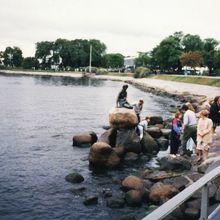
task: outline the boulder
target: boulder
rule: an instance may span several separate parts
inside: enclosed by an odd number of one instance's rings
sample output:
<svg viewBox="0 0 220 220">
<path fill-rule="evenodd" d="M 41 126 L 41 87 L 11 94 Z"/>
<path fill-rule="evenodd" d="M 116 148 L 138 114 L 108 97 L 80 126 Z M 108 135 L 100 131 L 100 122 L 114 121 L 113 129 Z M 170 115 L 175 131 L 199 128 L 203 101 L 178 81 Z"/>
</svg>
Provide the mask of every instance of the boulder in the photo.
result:
<svg viewBox="0 0 220 220">
<path fill-rule="evenodd" d="M 85 133 L 74 135 L 73 138 L 73 146 L 83 147 L 87 146 L 89 147 L 96 142 L 98 138 L 97 137 L 96 133 L 92 132 L 87 132 L 89 133 Z"/>
<path fill-rule="evenodd" d="M 135 127 L 133 126 L 137 125 L 138 121 L 137 117 L 133 109 L 119 108 L 113 108 L 109 113 L 109 122 L 111 127 L 118 128 L 126 128 Z"/>
<path fill-rule="evenodd" d="M 157 142 L 160 149 L 161 150 L 167 150 L 169 145 L 169 140 L 163 137 L 159 137 L 161 138 L 156 139 L 156 143 Z"/>
<path fill-rule="evenodd" d="M 96 142 L 95 145 L 94 143 L 90 149 L 89 158 L 90 165 L 93 166 L 100 168 L 100 167 L 104 167 L 113 168 L 119 165 L 120 161 L 120 159 L 116 153 L 114 151 L 107 143 L 101 142 Z"/>
<path fill-rule="evenodd" d="M 162 136 L 163 136 L 168 139 L 170 139 L 171 129 L 165 128 L 167 129 L 163 128 L 165 129 L 161 129 Z"/>
<path fill-rule="evenodd" d="M 132 214 L 125 214 L 121 216 L 120 219 L 121 220 L 136 220 L 135 216 Z"/>
<path fill-rule="evenodd" d="M 160 138 L 162 134 L 160 128 L 159 128 L 155 126 L 153 127 L 147 128 L 147 133 L 149 134 L 154 138 Z"/>
<path fill-rule="evenodd" d="M 165 172 L 167 171 L 153 171 L 155 172 L 148 174 L 150 175 L 145 176 L 145 178 L 150 180 L 154 182 L 160 181 L 164 179 L 171 178 L 172 176 L 172 174 L 170 173 Z"/>
<path fill-rule="evenodd" d="M 83 202 L 85 206 L 86 204 L 86 206 L 89 205 L 93 205 L 98 204 L 98 197 L 96 196 L 88 196 L 88 198 L 87 196 Z"/>
<path fill-rule="evenodd" d="M 150 154 L 154 154 L 152 153 L 156 154 L 159 150 L 159 147 L 156 141 L 146 132 L 144 132 L 144 135 L 141 141 L 142 151 L 143 153 Z"/>
<path fill-rule="evenodd" d="M 151 119 L 150 120 L 149 125 L 163 124 L 163 118 L 160 116 L 153 116 L 149 118 Z"/>
<path fill-rule="evenodd" d="M 128 206 L 136 207 L 137 206 L 141 206 L 142 202 L 142 198 L 143 194 L 141 191 L 137 190 L 132 190 L 128 191 L 125 195 L 125 200 Z"/>
<path fill-rule="evenodd" d="M 159 204 L 166 201 L 174 196 L 179 192 L 174 186 L 170 185 L 166 185 L 160 182 L 158 182 L 153 185 L 150 190 L 149 199 L 153 202 L 157 204 Z"/>
<path fill-rule="evenodd" d="M 196 208 L 194 208 L 188 207 L 190 208 L 186 208 L 184 212 L 185 214 L 185 218 L 188 220 L 195 220 L 199 219 L 200 214 L 200 210 Z"/>
<path fill-rule="evenodd" d="M 186 170 L 190 170 L 192 165 L 190 161 L 185 158 L 180 156 L 181 157 L 176 157 L 174 158 L 170 156 L 166 156 L 168 157 L 164 157 L 159 160 L 160 162 L 161 167 L 159 168 L 162 170 L 174 170 L 179 171 Z"/>
<path fill-rule="evenodd" d="M 129 190 L 134 189 L 139 190 L 144 188 L 144 181 L 138 177 L 134 176 L 129 176 L 125 178 L 122 182 L 122 186 L 125 190 Z"/>
<path fill-rule="evenodd" d="M 115 147 L 116 140 L 117 130 L 118 129 L 110 128 L 101 135 L 98 140 L 100 142 L 104 142 L 108 144 L 112 147 Z"/>
<path fill-rule="evenodd" d="M 127 152 L 124 157 L 124 161 L 128 162 L 132 162 L 138 160 L 138 154 L 131 152 Z"/>
<path fill-rule="evenodd" d="M 125 151 L 124 147 L 116 147 L 112 148 L 116 154 L 120 157 L 123 157 L 125 153 Z"/>
<path fill-rule="evenodd" d="M 78 173 L 76 172 L 75 172 L 68 174 L 65 178 L 66 181 L 73 183 L 80 183 L 84 181 L 84 177 Z"/>
<path fill-rule="evenodd" d="M 116 146 L 117 147 L 123 147 L 125 150 L 125 152 L 130 152 L 139 153 L 141 152 L 141 148 L 140 139 L 135 130 L 136 129 L 120 129 L 117 131 Z"/>
<path fill-rule="evenodd" d="M 176 187 L 179 191 L 181 191 L 187 187 L 190 183 L 190 182 L 186 177 L 182 176 L 178 176 L 173 178 L 167 179 L 166 179 L 162 182 L 165 184 L 171 184 Z"/>
</svg>

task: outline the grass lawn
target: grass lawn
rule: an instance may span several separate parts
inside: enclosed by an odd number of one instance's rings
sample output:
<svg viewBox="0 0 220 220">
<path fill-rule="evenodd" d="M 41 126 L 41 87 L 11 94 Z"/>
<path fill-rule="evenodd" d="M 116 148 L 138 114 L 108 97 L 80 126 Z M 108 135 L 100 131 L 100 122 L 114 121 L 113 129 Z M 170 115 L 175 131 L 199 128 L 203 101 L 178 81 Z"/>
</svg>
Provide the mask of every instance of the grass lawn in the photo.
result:
<svg viewBox="0 0 220 220">
<path fill-rule="evenodd" d="M 211 86 L 220 87 L 220 78 L 200 76 L 191 76 L 173 75 L 166 75 L 160 74 L 162 75 L 150 75 L 149 77 L 154 79 L 158 79 L 165 80 L 181 82 L 188 83 L 198 84 L 203 85 L 207 85 Z"/>
</svg>

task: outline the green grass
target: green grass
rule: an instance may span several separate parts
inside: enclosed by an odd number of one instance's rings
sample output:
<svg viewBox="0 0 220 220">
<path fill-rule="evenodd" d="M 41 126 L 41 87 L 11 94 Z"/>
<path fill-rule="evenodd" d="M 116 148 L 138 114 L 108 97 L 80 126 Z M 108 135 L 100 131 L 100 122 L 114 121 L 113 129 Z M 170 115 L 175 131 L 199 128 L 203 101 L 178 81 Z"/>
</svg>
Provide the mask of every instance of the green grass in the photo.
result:
<svg viewBox="0 0 220 220">
<path fill-rule="evenodd" d="M 188 83 L 204 85 L 214 86 L 216 87 L 220 87 L 220 78 L 214 78 L 216 77 L 210 78 L 212 77 L 195 76 L 184 76 L 170 75 L 166 75 L 160 74 L 162 75 L 150 75 L 149 77 L 154 79 L 158 79 L 172 81 Z"/>
</svg>

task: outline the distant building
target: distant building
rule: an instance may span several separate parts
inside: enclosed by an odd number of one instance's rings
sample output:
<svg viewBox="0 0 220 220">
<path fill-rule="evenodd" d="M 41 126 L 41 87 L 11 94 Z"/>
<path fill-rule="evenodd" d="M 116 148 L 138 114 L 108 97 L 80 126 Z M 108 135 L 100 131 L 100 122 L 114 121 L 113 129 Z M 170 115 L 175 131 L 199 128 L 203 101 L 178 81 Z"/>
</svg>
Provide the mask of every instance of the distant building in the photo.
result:
<svg viewBox="0 0 220 220">
<path fill-rule="evenodd" d="M 129 56 L 124 58 L 124 63 L 125 71 L 128 72 L 133 71 L 135 67 L 135 58 L 137 57 L 133 57 Z"/>
</svg>

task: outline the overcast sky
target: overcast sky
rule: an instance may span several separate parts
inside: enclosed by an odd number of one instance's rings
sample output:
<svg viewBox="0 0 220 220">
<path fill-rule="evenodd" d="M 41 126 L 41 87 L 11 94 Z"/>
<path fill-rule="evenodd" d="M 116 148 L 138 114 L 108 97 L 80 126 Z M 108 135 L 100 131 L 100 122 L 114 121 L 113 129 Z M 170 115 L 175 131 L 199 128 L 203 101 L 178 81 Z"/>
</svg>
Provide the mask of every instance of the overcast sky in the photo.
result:
<svg viewBox="0 0 220 220">
<path fill-rule="evenodd" d="M 124 55 L 136 55 L 137 51 L 149 51 L 154 47 L 159 44 L 162 39 L 172 34 L 176 31 L 182 31 L 185 33 L 196 34 L 200 35 L 202 39 L 210 37 L 220 40 L 220 0 L 0 0 L 0 50 L 4 50 L 6 46 L 18 46 L 22 49 L 24 56 L 34 56 L 36 42 L 48 40 L 53 41 L 58 38 L 73 39 L 79 38 L 88 39 L 98 39 L 106 44 L 107 48 L 107 53 L 113 53 L 118 52 Z"/>
</svg>

